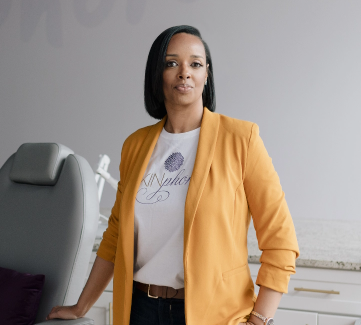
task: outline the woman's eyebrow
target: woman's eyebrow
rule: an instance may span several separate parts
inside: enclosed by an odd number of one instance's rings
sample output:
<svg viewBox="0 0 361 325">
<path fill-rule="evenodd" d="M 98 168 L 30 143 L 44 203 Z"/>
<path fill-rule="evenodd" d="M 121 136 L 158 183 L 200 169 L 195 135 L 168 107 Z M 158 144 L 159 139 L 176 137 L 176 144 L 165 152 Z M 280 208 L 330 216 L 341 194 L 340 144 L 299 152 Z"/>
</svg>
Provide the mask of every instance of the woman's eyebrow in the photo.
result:
<svg viewBox="0 0 361 325">
<path fill-rule="evenodd" d="M 204 58 L 200 55 L 191 55 L 192 58 Z M 180 55 L 174 54 L 166 54 L 166 56 L 178 57 Z"/>
</svg>

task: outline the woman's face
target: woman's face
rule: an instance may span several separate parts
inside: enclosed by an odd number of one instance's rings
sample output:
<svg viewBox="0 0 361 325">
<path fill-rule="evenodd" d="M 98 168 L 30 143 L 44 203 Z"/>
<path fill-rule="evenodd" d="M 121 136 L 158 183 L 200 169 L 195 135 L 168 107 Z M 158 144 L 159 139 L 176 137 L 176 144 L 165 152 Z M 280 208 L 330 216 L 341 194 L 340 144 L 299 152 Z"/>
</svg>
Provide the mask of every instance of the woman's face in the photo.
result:
<svg viewBox="0 0 361 325">
<path fill-rule="evenodd" d="M 167 49 L 165 61 L 165 68 L 163 72 L 163 89 L 165 100 L 164 100 L 166 107 L 173 106 L 189 106 L 200 102 L 202 108 L 202 95 L 203 89 L 207 76 L 206 56 L 204 47 L 202 41 L 197 37 L 193 35 L 185 33 L 180 33 L 173 36 L 170 41 Z"/>
</svg>

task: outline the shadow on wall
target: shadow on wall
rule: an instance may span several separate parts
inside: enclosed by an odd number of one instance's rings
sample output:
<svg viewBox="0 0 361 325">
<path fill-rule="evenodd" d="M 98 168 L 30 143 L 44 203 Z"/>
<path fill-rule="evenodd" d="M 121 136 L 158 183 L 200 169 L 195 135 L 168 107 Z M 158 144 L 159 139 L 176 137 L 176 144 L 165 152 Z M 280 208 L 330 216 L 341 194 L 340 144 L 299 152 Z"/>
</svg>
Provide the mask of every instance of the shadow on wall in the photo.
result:
<svg viewBox="0 0 361 325">
<path fill-rule="evenodd" d="M 21 14 L 20 25 L 21 40 L 25 42 L 29 41 L 34 33 L 41 17 L 44 13 L 46 15 L 45 24 L 47 39 L 48 43 L 52 46 L 58 48 L 63 47 L 62 17 L 61 0 L 22 0 L 21 5 Z M 89 28 L 96 27 L 104 21 L 110 13 L 114 6 L 116 0 L 100 0 L 96 8 L 90 11 L 87 8 L 88 0 L 73 0 L 73 6 L 74 14 L 77 21 L 82 25 Z M 134 25 L 139 23 L 143 18 L 146 6 L 147 0 L 127 0 L 126 9 L 126 16 L 127 22 Z M 2 0 L 0 3 L 0 28 L 8 16 L 11 8 L 12 0 Z M 183 3 L 193 3 L 198 0 L 177 0 Z"/>
</svg>

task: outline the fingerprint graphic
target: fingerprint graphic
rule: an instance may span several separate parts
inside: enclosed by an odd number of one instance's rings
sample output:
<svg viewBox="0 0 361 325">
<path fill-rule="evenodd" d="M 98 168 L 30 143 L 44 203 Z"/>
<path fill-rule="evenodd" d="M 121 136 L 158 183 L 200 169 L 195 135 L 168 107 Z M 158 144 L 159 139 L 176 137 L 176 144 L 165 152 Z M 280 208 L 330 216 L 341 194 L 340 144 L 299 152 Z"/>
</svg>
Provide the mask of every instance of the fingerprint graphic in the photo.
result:
<svg viewBox="0 0 361 325">
<path fill-rule="evenodd" d="M 166 160 L 164 164 L 166 169 L 171 172 L 178 170 L 180 168 L 184 161 L 184 158 L 180 152 L 175 152 L 177 153 L 172 153 Z"/>
</svg>

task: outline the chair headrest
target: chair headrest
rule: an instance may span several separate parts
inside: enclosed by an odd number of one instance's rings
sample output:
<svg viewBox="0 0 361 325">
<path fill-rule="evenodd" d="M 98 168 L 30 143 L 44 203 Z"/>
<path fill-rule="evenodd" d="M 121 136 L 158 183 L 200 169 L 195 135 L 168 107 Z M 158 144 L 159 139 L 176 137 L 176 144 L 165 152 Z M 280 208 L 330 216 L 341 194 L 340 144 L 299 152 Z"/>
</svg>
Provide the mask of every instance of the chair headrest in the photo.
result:
<svg viewBox="0 0 361 325">
<path fill-rule="evenodd" d="M 55 185 L 60 174 L 64 161 L 69 154 L 75 154 L 72 150 L 65 146 L 57 143 L 23 143 L 18 149 L 15 155 L 11 171 L 10 172 L 10 179 L 15 182 L 39 185 Z"/>
</svg>

